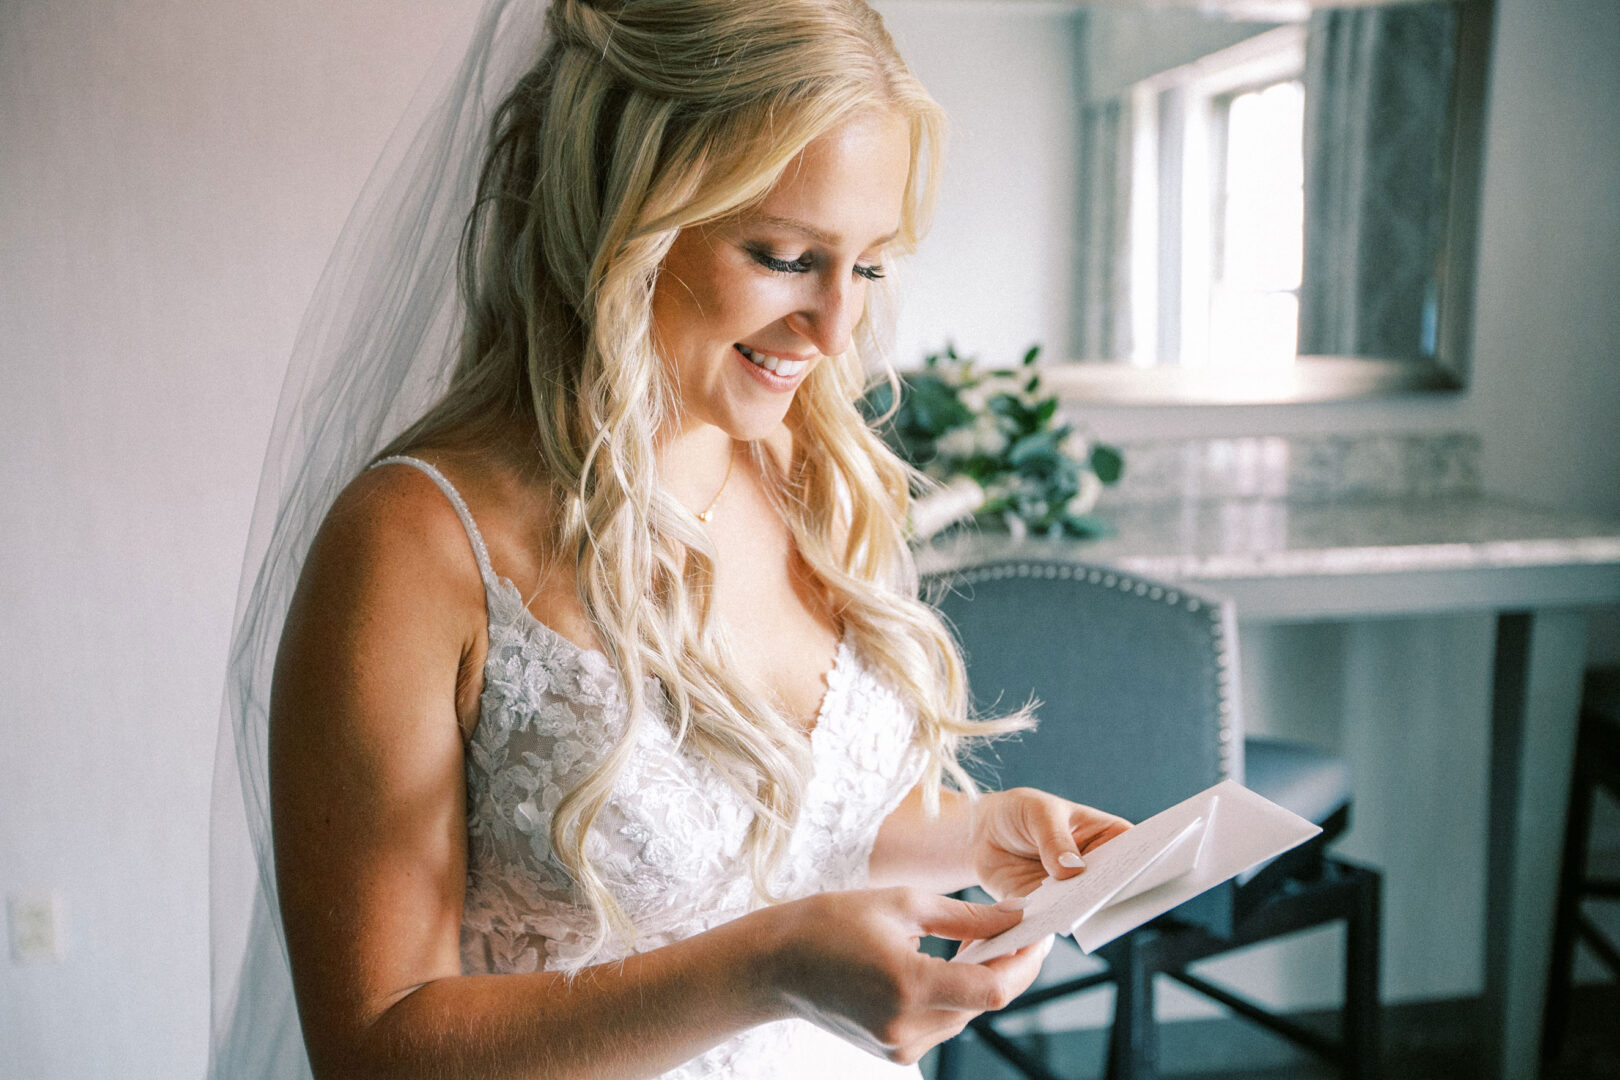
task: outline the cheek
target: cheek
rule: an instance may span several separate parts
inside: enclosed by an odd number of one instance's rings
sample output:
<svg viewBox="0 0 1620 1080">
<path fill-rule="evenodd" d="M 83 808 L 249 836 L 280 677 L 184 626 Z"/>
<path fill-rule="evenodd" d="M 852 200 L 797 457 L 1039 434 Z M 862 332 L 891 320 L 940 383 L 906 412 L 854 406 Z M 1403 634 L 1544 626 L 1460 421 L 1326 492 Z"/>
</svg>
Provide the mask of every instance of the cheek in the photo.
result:
<svg viewBox="0 0 1620 1080">
<path fill-rule="evenodd" d="M 683 354 L 688 350 L 723 347 L 748 338 L 785 316 L 791 309 L 802 280 L 793 276 L 770 276 L 759 273 L 752 265 L 737 265 L 718 252 L 683 250 L 679 243 L 667 257 L 654 294 L 653 317 L 662 341 L 683 360 L 697 359 Z"/>
<path fill-rule="evenodd" d="M 676 260 L 672 258 L 666 264 L 654 294 L 653 317 L 662 337 L 672 346 L 683 343 L 688 345 L 703 340 L 726 311 L 730 300 L 712 268 L 686 260 Z"/>
</svg>

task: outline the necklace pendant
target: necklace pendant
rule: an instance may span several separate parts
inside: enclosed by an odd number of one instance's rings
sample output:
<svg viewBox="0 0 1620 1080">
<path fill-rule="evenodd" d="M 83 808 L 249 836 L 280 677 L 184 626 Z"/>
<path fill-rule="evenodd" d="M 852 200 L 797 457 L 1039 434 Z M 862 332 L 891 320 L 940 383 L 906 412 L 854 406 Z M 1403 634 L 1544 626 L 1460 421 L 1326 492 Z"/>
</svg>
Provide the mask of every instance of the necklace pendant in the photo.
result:
<svg viewBox="0 0 1620 1080">
<path fill-rule="evenodd" d="M 708 524 L 721 496 L 724 492 L 730 477 L 735 459 L 735 448 L 728 459 L 726 471 L 719 488 L 706 507 L 695 515 L 701 524 Z"/>
</svg>

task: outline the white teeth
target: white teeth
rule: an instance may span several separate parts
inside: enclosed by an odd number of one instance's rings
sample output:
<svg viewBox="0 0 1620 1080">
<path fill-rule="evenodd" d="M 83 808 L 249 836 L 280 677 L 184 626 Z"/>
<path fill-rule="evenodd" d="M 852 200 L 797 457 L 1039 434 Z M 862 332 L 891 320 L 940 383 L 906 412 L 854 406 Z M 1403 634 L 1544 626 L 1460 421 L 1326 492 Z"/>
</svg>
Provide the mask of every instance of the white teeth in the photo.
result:
<svg viewBox="0 0 1620 1080">
<path fill-rule="evenodd" d="M 753 350 L 744 345 L 738 344 L 737 349 L 753 363 L 783 377 L 792 377 L 801 373 L 808 365 L 809 361 L 797 359 L 786 359 Z"/>
</svg>

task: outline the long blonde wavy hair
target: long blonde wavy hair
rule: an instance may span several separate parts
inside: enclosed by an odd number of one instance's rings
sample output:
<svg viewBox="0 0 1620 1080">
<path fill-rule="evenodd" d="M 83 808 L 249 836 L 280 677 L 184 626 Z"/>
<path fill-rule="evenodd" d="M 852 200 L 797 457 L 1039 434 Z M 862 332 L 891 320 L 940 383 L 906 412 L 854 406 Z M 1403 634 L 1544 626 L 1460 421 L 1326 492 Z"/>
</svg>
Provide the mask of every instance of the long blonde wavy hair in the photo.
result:
<svg viewBox="0 0 1620 1080">
<path fill-rule="evenodd" d="M 665 714 L 682 745 L 705 756 L 753 807 L 747 845 L 753 881 L 764 898 L 796 815 L 809 765 L 804 731 L 743 680 L 713 611 L 714 549 L 693 514 L 664 492 L 655 464 L 655 440 L 679 407 L 672 372 L 654 345 L 650 303 L 661 262 L 679 230 L 736 214 L 762 199 L 808 143 L 864 110 L 887 107 L 909 123 L 912 163 L 898 248 L 914 246 L 930 210 L 943 124 L 941 111 L 905 67 L 878 15 L 858 0 L 556 0 L 546 16 L 550 44 L 499 107 L 462 247 L 460 277 L 466 320 L 460 356 L 444 398 L 379 456 L 449 439 L 466 439 L 514 416 L 533 426 L 553 512 L 545 550 L 576 561 L 579 597 L 617 673 L 629 708 L 629 728 L 617 747 L 555 810 L 550 842 L 596 921 L 595 953 L 613 935 L 629 942 L 634 934 L 586 853 L 586 836 L 649 715 Z M 943 782 L 973 791 L 956 758 L 962 738 L 1019 727 L 1022 717 L 972 722 L 959 652 L 935 612 L 919 600 L 904 531 L 914 473 L 877 439 L 857 408 L 874 350 L 870 312 L 856 329 L 859 346 L 814 366 L 787 414 L 795 448 L 785 468 L 756 445 L 752 451 L 802 556 L 862 658 L 914 706 L 930 812 Z M 645 701 L 648 675 L 660 680 L 668 703 Z"/>
</svg>

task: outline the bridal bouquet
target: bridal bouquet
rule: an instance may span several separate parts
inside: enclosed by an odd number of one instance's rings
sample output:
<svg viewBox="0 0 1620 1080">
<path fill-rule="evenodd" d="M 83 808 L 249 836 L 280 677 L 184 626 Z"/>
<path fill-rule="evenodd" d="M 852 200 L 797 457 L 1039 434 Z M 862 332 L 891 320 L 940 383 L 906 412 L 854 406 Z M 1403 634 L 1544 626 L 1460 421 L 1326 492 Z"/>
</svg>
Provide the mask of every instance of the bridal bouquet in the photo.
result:
<svg viewBox="0 0 1620 1080">
<path fill-rule="evenodd" d="M 1058 398 L 1040 394 L 1041 378 L 1034 366 L 1040 346 L 1030 347 L 1016 369 L 982 369 L 948 345 L 944 352 L 928 355 L 921 370 L 903 375 L 897 400 L 889 383 L 877 384 L 863 399 L 863 410 L 895 452 L 944 486 L 918 501 L 913 520 L 914 538 L 920 540 L 970 514 L 982 521 L 1001 525 L 1017 537 L 1030 532 L 1051 535 L 1094 536 L 1107 531 L 1103 522 L 1091 513 L 1102 487 L 1119 481 L 1124 462 L 1117 448 L 1091 441 L 1068 424 L 1057 424 Z"/>
</svg>

